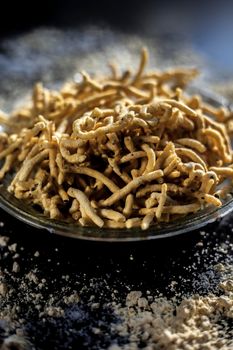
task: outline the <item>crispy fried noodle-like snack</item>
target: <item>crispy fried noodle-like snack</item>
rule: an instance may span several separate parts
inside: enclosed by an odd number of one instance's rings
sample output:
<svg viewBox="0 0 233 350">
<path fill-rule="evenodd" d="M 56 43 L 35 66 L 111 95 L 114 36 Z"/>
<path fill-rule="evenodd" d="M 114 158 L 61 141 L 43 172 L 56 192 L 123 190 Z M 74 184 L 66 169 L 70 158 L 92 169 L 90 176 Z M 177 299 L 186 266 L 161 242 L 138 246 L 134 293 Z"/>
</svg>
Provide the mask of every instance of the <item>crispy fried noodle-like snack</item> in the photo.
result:
<svg viewBox="0 0 233 350">
<path fill-rule="evenodd" d="M 34 87 L 31 104 L 14 112 L 9 116 L 0 111 L 0 122 L 4 127 L 4 132 L 0 132 L 0 181 L 10 172 L 14 175 L 8 189 L 17 198 L 41 207 L 44 213 L 54 219 L 75 221 L 81 225 L 96 225 L 100 227 L 119 228 L 141 227 L 144 231 L 157 222 L 166 222 L 197 211 L 204 206 L 221 206 L 221 201 L 227 191 L 219 189 L 219 185 L 226 179 L 232 179 L 233 175 L 232 152 L 227 125 L 232 116 L 231 112 L 224 108 L 216 108 L 202 101 L 201 97 L 185 95 L 183 87 L 198 74 L 195 69 L 171 69 L 163 72 L 157 71 L 145 72 L 145 66 L 148 60 L 148 51 L 143 48 L 138 70 L 133 74 L 129 69 L 121 74 L 112 65 L 112 75 L 102 78 L 91 77 L 85 72 L 81 72 L 82 82 L 68 82 L 58 91 L 48 90 L 39 83 Z"/>
</svg>

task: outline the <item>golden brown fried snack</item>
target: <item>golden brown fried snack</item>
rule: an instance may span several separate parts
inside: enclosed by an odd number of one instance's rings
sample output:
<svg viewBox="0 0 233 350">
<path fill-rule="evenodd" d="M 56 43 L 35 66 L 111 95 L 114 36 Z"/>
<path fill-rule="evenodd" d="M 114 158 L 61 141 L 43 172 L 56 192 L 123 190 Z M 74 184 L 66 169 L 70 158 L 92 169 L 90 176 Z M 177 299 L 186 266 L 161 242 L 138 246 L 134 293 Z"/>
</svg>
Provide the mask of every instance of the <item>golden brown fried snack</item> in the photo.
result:
<svg viewBox="0 0 233 350">
<path fill-rule="evenodd" d="M 134 75 L 128 70 L 120 74 L 116 66 L 111 66 L 112 72 L 110 77 L 93 78 L 86 72 L 81 73 L 83 80 L 79 83 L 69 82 L 59 91 L 48 90 L 39 83 L 34 88 L 31 105 L 14 112 L 9 117 L 1 112 L 0 121 L 5 127 L 5 131 L 0 134 L 0 157 L 2 164 L 0 171 L 0 181 L 9 171 L 15 175 L 8 189 L 18 198 L 40 206 L 46 215 L 53 219 L 71 220 L 83 225 L 96 225 L 100 227 L 119 228 L 127 228 L 140 227 L 144 230 L 159 221 L 167 222 L 175 218 L 195 212 L 204 206 L 220 206 L 229 188 L 219 189 L 218 185 L 226 179 L 233 179 L 232 149 L 226 126 L 231 115 L 227 109 L 210 106 L 199 96 L 187 96 L 182 88 L 197 75 L 196 69 L 171 69 L 164 72 L 145 72 L 145 66 L 148 60 L 148 50 L 143 49 L 138 69 Z"/>
</svg>

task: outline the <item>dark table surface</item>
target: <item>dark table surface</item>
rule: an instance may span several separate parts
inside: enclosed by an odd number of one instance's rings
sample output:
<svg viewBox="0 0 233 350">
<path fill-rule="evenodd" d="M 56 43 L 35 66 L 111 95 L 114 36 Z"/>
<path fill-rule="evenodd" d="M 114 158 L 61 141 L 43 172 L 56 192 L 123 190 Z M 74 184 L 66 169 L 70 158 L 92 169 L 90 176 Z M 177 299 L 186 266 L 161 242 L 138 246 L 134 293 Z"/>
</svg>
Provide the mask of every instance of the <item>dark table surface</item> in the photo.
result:
<svg viewBox="0 0 233 350">
<path fill-rule="evenodd" d="M 1 219 L 4 225 L 1 229 L 1 233 L 10 237 L 9 246 L 13 243 L 17 243 L 16 255 L 6 247 L 1 248 L 1 268 L 4 273 L 4 280 L 11 291 L 10 295 L 2 304 L 2 309 L 12 308 L 17 305 L 20 309 L 9 323 L 3 318 L 0 324 L 1 335 L 2 339 L 10 334 L 15 334 L 17 329 L 21 329 L 36 349 L 83 349 L 105 349 L 116 340 L 116 335 L 110 331 L 110 322 L 118 322 L 109 303 L 113 301 L 123 302 L 128 292 L 132 290 L 141 290 L 145 295 L 148 290 L 154 295 L 162 294 L 169 297 L 179 293 L 186 295 L 196 293 L 203 295 L 212 292 L 216 292 L 219 279 L 217 271 L 212 267 L 219 263 L 233 263 L 233 225 L 229 222 L 229 218 L 208 226 L 203 231 L 194 231 L 178 237 L 159 241 L 113 244 L 101 244 L 68 239 L 35 229 L 22 223 L 1 211 Z M 47 314 L 41 316 L 40 311 L 35 308 L 34 292 L 40 292 L 42 296 L 37 304 L 42 304 L 42 309 L 52 301 L 52 306 L 61 306 L 65 313 L 60 317 L 52 317 Z M 80 302 L 68 305 L 64 304 L 63 298 L 75 292 L 80 296 Z M 31 270 L 44 285 L 38 290 L 37 282 L 31 282 L 25 277 Z M 12 272 L 12 265 L 15 260 L 19 263 L 20 271 L 16 273 Z M 127 338 L 121 337 L 117 341 L 123 344 L 127 342 Z M 102 332 L 96 335 L 93 330 L 97 326 Z M 99 303 L 98 309 L 93 308 L 93 302 Z M 172 288 L 172 281 L 176 281 L 176 289 Z M 34 254 L 38 250 L 40 254 L 37 258 Z M 17 322 L 22 318 L 24 323 Z"/>
</svg>

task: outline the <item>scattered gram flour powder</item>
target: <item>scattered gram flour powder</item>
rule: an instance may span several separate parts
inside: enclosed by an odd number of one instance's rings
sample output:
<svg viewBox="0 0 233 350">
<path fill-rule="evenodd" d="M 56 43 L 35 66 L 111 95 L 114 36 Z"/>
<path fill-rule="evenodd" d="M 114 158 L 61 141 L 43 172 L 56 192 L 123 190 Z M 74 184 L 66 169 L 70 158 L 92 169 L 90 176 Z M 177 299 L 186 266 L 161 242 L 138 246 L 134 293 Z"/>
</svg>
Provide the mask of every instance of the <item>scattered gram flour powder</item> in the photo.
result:
<svg viewBox="0 0 233 350">
<path fill-rule="evenodd" d="M 115 317 L 108 328 L 110 345 L 96 346 L 92 347 L 88 345 L 85 349 L 132 350 L 142 349 L 147 350 L 233 350 L 233 263 L 219 263 L 213 267 L 219 277 L 218 288 L 212 293 L 208 292 L 204 295 L 196 294 L 176 293 L 174 297 L 168 299 L 162 295 L 154 296 L 153 291 L 147 291 L 144 297 L 142 291 L 130 291 L 124 302 L 120 303 L 118 299 L 114 298 L 109 302 L 104 301 L 102 308 L 106 306 L 107 310 L 111 309 Z M 40 271 L 35 268 L 22 275 L 20 266 L 18 262 L 20 249 L 17 244 L 9 244 L 9 237 L 1 236 L 0 245 L 3 257 L 11 259 L 11 269 L 0 269 L 0 322 L 5 322 L 5 336 L 0 341 L 0 350 L 16 349 L 21 350 L 34 350 L 31 339 L 25 327 L 31 316 L 30 310 L 38 313 L 38 320 L 44 322 L 50 318 L 61 320 L 60 325 L 65 328 L 66 337 L 73 336 L 74 330 L 72 320 L 66 327 L 67 314 L 66 310 L 69 305 L 79 305 L 82 316 L 82 305 L 86 303 L 82 298 L 82 290 L 73 291 L 68 285 L 69 275 L 61 277 L 67 286 L 62 288 L 61 293 L 46 294 L 47 282 L 45 278 L 38 277 Z M 93 294 L 93 300 L 90 299 L 90 308 L 99 313 L 100 307 Z M 100 313 L 96 323 L 99 336 L 105 338 L 106 334 L 101 332 L 102 322 Z M 35 252 L 32 262 L 39 257 L 41 253 Z M 25 318 L 23 310 L 26 305 L 29 311 Z M 87 322 L 91 322 L 87 314 Z M 94 327 L 90 334 L 94 334 Z M 55 345 L 54 349 L 61 349 Z M 22 305 L 25 298 L 26 304 Z M 14 289 L 13 284 L 18 288 Z"/>
<path fill-rule="evenodd" d="M 129 343 L 122 346 L 115 344 L 110 346 L 109 350 L 134 350 L 138 349 L 151 350 L 213 350 L 217 349 L 228 350 L 233 350 L 233 281 L 232 276 L 233 270 L 232 266 L 224 266 L 220 264 L 215 267 L 223 272 L 223 280 L 219 283 L 219 288 L 222 292 L 220 296 L 212 294 L 205 296 L 194 295 L 190 297 L 177 296 L 169 300 L 163 297 L 158 298 L 154 298 L 150 296 L 145 298 L 140 291 L 132 291 L 128 295 L 124 306 L 115 306 L 115 312 L 121 319 L 121 323 L 112 325 L 112 330 L 116 332 L 121 336 L 129 336 Z"/>
</svg>

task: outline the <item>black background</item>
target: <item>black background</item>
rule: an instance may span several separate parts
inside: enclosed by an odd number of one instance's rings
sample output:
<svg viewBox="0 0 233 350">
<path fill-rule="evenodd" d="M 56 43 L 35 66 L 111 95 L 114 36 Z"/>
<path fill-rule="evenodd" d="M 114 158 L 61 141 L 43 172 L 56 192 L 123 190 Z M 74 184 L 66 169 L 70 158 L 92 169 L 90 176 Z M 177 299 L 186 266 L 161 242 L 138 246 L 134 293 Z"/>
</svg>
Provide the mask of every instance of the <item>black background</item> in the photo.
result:
<svg viewBox="0 0 233 350">
<path fill-rule="evenodd" d="M 153 22 L 153 27 L 159 30 L 164 21 L 164 26 L 163 30 L 168 32 L 175 31 L 182 27 L 187 31 L 193 29 L 207 31 L 212 29 L 209 22 L 213 19 L 217 28 L 224 26 L 224 19 L 228 22 L 228 17 L 233 15 L 233 5 L 231 0 L 209 0 L 203 1 L 167 0 L 163 1 L 151 0 L 120 0 L 114 1 L 102 0 L 98 1 L 92 0 L 49 0 L 51 1 L 42 0 L 37 3 L 33 1 L 5 1 L 1 11 L 1 34 L 4 35 L 16 33 L 23 30 L 28 30 L 38 26 L 74 27 L 95 22 L 108 24 L 117 28 L 132 31 L 142 31 L 149 28 L 148 19 Z"/>
<path fill-rule="evenodd" d="M 42 0 L 37 3 L 33 1 L 6 1 L 1 9 L 0 36 L 1 39 L 40 27 L 75 28 L 94 24 L 103 25 L 118 31 L 136 33 L 142 35 L 153 36 L 159 33 L 166 41 L 166 37 L 173 36 L 175 40 L 179 40 L 180 35 L 186 37 L 197 49 L 222 68 L 226 68 L 233 73 L 233 46 L 232 42 L 233 32 L 233 2 L 230 0 L 209 0 L 203 1 L 167 0 L 163 1 L 151 0 L 120 0 L 114 1 L 104 0 L 100 1 L 90 0 L 49 0 L 51 1 Z"/>
</svg>

